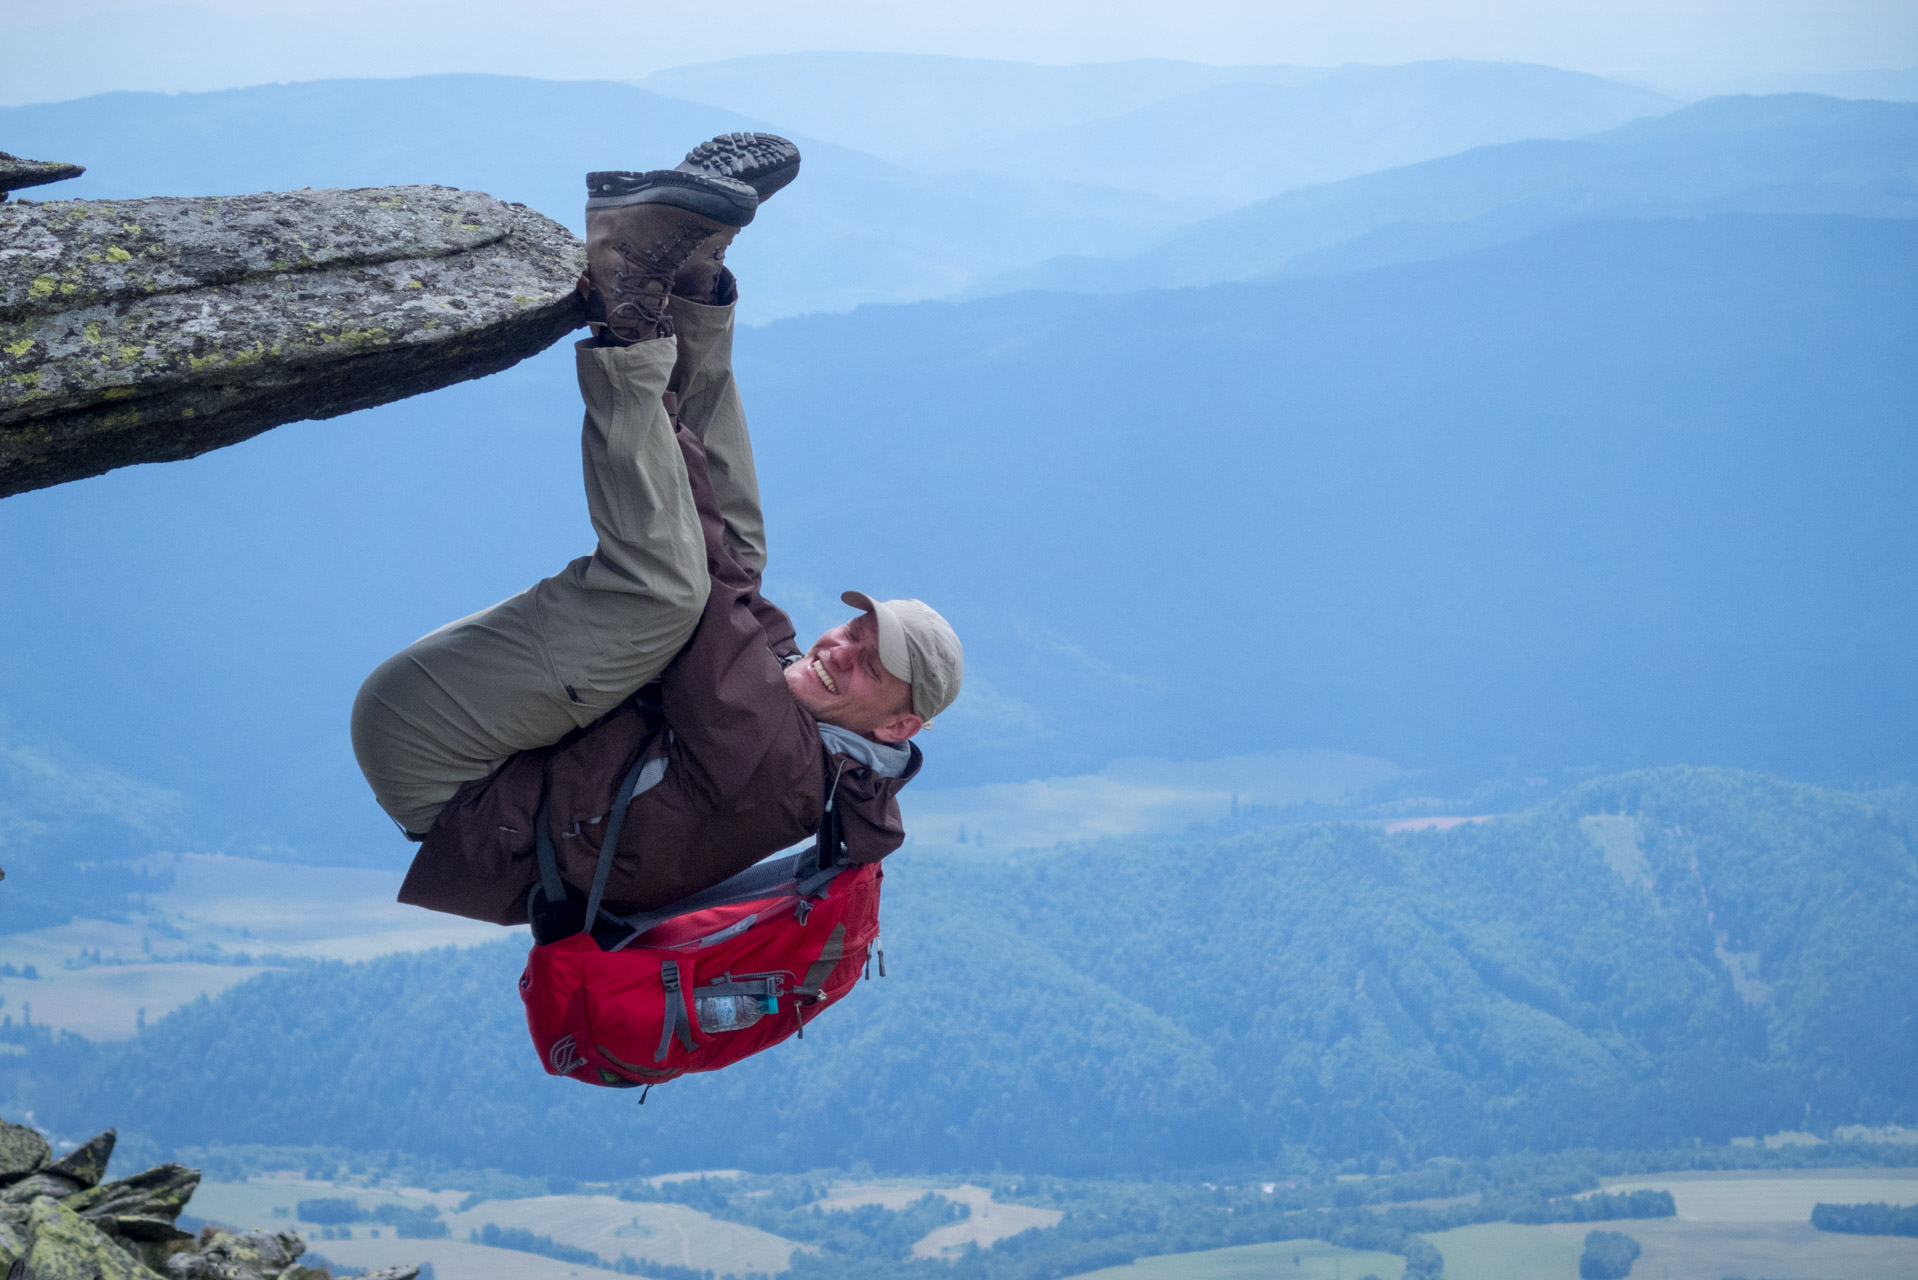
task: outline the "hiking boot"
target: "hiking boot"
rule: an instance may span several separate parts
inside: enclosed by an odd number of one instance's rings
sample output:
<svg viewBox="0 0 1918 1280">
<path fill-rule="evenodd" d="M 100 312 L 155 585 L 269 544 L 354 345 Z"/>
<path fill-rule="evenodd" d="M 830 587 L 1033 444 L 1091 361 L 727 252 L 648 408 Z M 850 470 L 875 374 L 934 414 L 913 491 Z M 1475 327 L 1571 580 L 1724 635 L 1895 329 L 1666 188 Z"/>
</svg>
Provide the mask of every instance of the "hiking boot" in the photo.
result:
<svg viewBox="0 0 1918 1280">
<path fill-rule="evenodd" d="M 791 182 L 800 169 L 800 151 L 792 142 L 772 134 L 744 132 L 720 135 L 694 148 L 677 168 L 680 172 L 713 174 L 745 183 L 754 188 L 759 200 L 764 201 Z"/>
<path fill-rule="evenodd" d="M 704 239 L 675 274 L 671 284 L 672 297 L 707 305 L 729 306 L 736 302 L 738 294 L 736 280 L 732 273 L 724 264 L 724 255 L 737 232 L 732 229 L 725 229 Z"/>
<path fill-rule="evenodd" d="M 717 136 L 693 149 L 678 167 L 680 172 L 716 174 L 751 185 L 762 202 L 791 182 L 800 169 L 800 150 L 790 141 L 771 134 L 742 132 Z M 702 243 L 673 280 L 673 296 L 707 305 L 730 306 L 737 300 L 737 282 L 724 263 L 724 254 L 732 239 L 731 232 L 717 234 Z"/>
<path fill-rule="evenodd" d="M 580 281 L 590 326 L 601 341 L 624 346 L 673 333 L 668 301 L 676 274 L 712 236 L 729 236 L 752 219 L 759 198 L 749 185 L 721 176 L 660 169 L 645 173 L 602 171 L 588 174 L 587 229 L 587 268 Z"/>
</svg>

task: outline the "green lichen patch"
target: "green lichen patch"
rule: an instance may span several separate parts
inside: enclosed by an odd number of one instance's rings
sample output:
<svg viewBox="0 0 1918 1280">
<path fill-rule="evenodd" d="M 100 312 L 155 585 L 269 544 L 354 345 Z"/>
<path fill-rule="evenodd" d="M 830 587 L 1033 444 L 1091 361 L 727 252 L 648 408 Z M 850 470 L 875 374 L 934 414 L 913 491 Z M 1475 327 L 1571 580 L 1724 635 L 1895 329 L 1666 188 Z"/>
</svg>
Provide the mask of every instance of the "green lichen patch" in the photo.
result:
<svg viewBox="0 0 1918 1280">
<path fill-rule="evenodd" d="M 32 1203 L 27 1225 L 32 1241 L 25 1272 L 36 1280 L 157 1280 L 156 1274 L 134 1258 L 91 1223 L 58 1201 L 43 1199 Z"/>
</svg>

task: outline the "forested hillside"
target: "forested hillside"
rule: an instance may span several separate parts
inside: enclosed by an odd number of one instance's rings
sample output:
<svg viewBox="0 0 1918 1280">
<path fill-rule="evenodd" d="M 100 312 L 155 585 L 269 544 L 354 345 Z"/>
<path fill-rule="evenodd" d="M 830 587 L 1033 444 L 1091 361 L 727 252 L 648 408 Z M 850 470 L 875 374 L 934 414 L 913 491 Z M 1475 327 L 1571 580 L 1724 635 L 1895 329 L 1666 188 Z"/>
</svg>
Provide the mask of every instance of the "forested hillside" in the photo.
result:
<svg viewBox="0 0 1918 1280">
<path fill-rule="evenodd" d="M 863 1160 L 896 1170 L 1000 1167 L 1079 1174 L 1166 1170 L 1277 1157 L 1286 1143 L 1328 1155 L 1428 1155 L 1672 1144 L 1792 1128 L 1918 1120 L 1918 998 L 1908 978 L 1918 964 L 1918 820 L 1908 791 L 1857 796 L 1721 770 L 1666 769 L 1593 780 L 1539 810 L 1448 830 L 1387 834 L 1378 826 L 1334 825 L 1198 832 L 1176 840 L 1097 844 L 999 857 L 897 856 L 886 879 L 888 978 L 868 984 L 800 1041 L 714 1077 L 673 1082 L 637 1111 L 631 1095 L 545 1078 L 526 1042 L 514 989 L 516 943 L 270 975 L 167 1017 L 122 1046 L 59 1043 L 13 1028 L 26 1053 L 1 1059 L 7 1105 L 65 1133 L 112 1123 L 163 1148 L 226 1142 L 394 1149 L 463 1164 L 590 1177 L 690 1167 L 804 1168 Z"/>
</svg>

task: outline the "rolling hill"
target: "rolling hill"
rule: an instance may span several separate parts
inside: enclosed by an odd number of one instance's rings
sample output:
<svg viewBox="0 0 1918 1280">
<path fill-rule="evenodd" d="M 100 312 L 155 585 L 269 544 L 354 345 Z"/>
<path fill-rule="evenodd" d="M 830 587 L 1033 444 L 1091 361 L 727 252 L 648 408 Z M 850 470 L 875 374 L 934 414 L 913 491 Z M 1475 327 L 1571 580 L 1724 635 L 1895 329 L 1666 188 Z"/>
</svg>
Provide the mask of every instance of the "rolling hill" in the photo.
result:
<svg viewBox="0 0 1918 1280">
<path fill-rule="evenodd" d="M 1104 119 L 1031 132 L 914 157 L 910 163 L 937 172 L 1039 173 L 1171 198 L 1205 199 L 1221 210 L 1306 185 L 1328 182 L 1489 144 L 1528 138 L 1562 138 L 1597 132 L 1677 105 L 1659 94 L 1593 76 L 1529 64 L 1446 61 L 1387 67 L 1347 66 L 1304 84 L 1247 80 L 1217 84 Z"/>
<path fill-rule="evenodd" d="M 1572 137 L 1671 109 L 1677 102 L 1642 88 L 1545 66 L 1457 61 L 1317 68 L 1278 66 L 1213 67 L 1167 60 L 1057 67 L 980 60 L 845 53 L 816 53 L 749 58 L 670 69 L 639 82 L 650 90 L 748 114 L 930 173 L 988 175 L 1000 180 L 1039 180 L 1129 192 L 1135 201 L 1213 212 L 1298 187 L 1513 139 Z"/>
<path fill-rule="evenodd" d="M 1291 192 L 1182 229 L 1139 255 L 1114 261 L 1080 255 L 1052 260 L 970 289 L 968 297 L 1032 289 L 1115 293 L 1302 274 L 1319 274 L 1440 257 L 1518 239 L 1559 225 L 1596 219 L 1693 217 L 1730 213 L 1806 213 L 1908 218 L 1918 215 L 1918 184 L 1908 158 L 1918 150 L 1918 105 L 1799 95 L 1719 98 L 1578 140 L 1512 142 Z"/>
<path fill-rule="evenodd" d="M 512 943 L 265 976 L 154 1023 L 138 1039 L 106 1047 L 5 1032 L 28 1051 L 0 1058 L 0 1091 L 60 1133 L 90 1132 L 109 1122 L 162 1148 L 219 1143 L 358 1147 L 533 1174 L 609 1177 L 692 1168 L 805 1169 L 864 1160 L 892 1172 L 978 1169 L 1111 1175 L 1255 1162 L 1296 1143 L 1322 1155 L 1427 1156 L 1725 1141 L 1744 1133 L 1918 1120 L 1918 1008 L 1908 976 L 1918 957 L 1918 829 L 1909 791 L 1857 796 L 1720 770 L 1667 769 L 1594 779 L 1541 809 L 1449 830 L 1387 835 L 1380 828 L 1336 825 L 1197 832 L 1177 840 L 1093 844 L 1007 858 L 901 855 L 888 866 L 888 978 L 864 986 L 806 1037 L 720 1074 L 670 1083 L 638 1112 L 630 1095 L 545 1078 L 526 1042 L 514 990 L 519 948 Z"/>
</svg>

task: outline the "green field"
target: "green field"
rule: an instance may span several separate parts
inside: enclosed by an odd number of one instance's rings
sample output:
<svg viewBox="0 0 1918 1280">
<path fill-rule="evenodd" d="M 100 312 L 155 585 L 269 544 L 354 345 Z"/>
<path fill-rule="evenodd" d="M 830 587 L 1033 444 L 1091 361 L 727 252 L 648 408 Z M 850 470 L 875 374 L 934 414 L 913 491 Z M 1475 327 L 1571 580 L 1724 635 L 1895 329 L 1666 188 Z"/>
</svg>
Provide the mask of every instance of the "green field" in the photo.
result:
<svg viewBox="0 0 1918 1280">
<path fill-rule="evenodd" d="M 515 1259 L 530 1267 L 529 1255 L 468 1244 L 469 1232 L 491 1222 L 503 1228 L 523 1228 L 613 1260 L 626 1253 L 637 1259 L 723 1273 L 775 1273 L 787 1269 L 794 1243 L 742 1224 L 722 1221 L 683 1205 L 623 1202 L 607 1195 L 574 1195 L 486 1201 L 461 1214 L 455 1210 L 464 1197 L 460 1192 L 433 1193 L 415 1189 L 366 1189 L 280 1175 L 239 1182 L 206 1182 L 195 1195 L 188 1212 L 202 1219 L 244 1228 L 261 1227 L 297 1230 L 312 1249 L 336 1261 L 371 1267 L 429 1260 L 451 1280 L 468 1280 L 468 1273 L 482 1260 L 509 1268 Z M 300 1199 L 350 1197 L 371 1211 L 382 1204 L 438 1207 L 449 1230 L 448 1240 L 396 1239 L 392 1229 L 364 1221 L 343 1229 L 349 1239 L 324 1239 L 319 1225 L 301 1221 L 296 1214 Z M 592 1270 L 553 1263 L 545 1271 L 592 1274 Z"/>
<path fill-rule="evenodd" d="M 1445 1280 L 1576 1280 L 1583 1232 L 1575 1240 L 1546 1227 L 1491 1222 L 1427 1236 L 1445 1258 Z"/>
<path fill-rule="evenodd" d="M 1129 1265 L 1086 1273 L 1073 1280 L 1363 1280 L 1370 1275 L 1380 1280 L 1402 1280 L 1405 1259 L 1393 1254 L 1351 1250 L 1312 1240 L 1296 1240 L 1141 1259 Z"/>
</svg>

